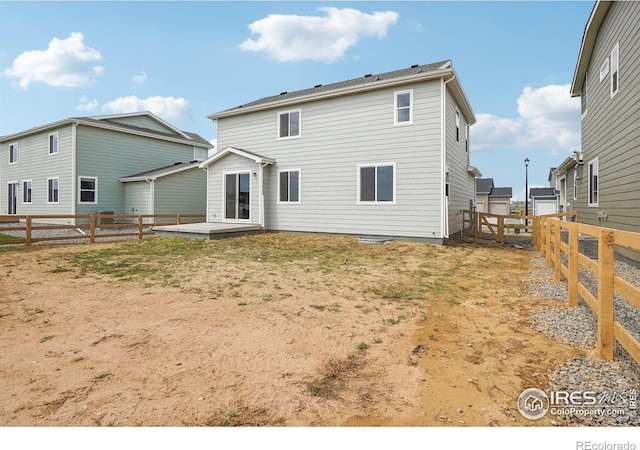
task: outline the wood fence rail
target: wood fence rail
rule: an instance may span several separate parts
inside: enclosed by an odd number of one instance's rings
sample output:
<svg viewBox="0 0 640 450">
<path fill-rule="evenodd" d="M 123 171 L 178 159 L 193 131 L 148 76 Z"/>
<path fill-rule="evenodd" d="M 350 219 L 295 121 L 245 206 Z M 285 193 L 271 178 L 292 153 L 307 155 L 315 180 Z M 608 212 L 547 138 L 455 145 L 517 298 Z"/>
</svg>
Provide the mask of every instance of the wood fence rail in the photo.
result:
<svg viewBox="0 0 640 450">
<path fill-rule="evenodd" d="M 556 217 L 541 216 L 539 223 L 538 236 L 533 242 L 537 249 L 545 258 L 547 267 L 554 266 L 554 279 L 559 282 L 564 275 L 568 284 L 568 307 L 576 307 L 579 295 L 597 316 L 597 350 L 601 358 L 612 361 L 614 352 L 614 341 L 618 341 L 634 360 L 640 364 L 640 341 L 615 317 L 614 298 L 616 293 L 636 309 L 640 311 L 640 289 L 614 272 L 614 247 L 640 253 L 640 233 L 630 232 L 560 220 Z M 579 271 L 581 267 L 597 278 L 597 295 L 593 294 L 580 280 Z M 580 252 L 579 247 L 580 241 L 597 241 L 597 258 L 593 259 Z"/>
<path fill-rule="evenodd" d="M 24 244 L 28 246 L 36 242 L 86 239 L 93 244 L 96 239 L 118 237 L 137 237 L 141 239 L 145 236 L 156 234 L 153 230 L 145 230 L 145 226 L 158 225 L 173 225 L 201 220 L 205 220 L 205 215 L 187 214 L 164 214 L 142 215 L 110 214 L 101 213 L 89 215 L 0 215 L 0 231 L 25 231 L 25 238 L 1 239 L 0 244 Z M 39 230 L 75 230 L 80 231 L 78 235 L 40 237 L 34 237 L 33 232 Z M 115 233 L 97 233 L 96 231 L 102 229 L 130 229 L 135 230 L 126 234 L 121 232 Z M 20 226 L 2 226 L 2 222 L 18 222 Z M 53 224 L 51 221 L 62 222 Z"/>
</svg>

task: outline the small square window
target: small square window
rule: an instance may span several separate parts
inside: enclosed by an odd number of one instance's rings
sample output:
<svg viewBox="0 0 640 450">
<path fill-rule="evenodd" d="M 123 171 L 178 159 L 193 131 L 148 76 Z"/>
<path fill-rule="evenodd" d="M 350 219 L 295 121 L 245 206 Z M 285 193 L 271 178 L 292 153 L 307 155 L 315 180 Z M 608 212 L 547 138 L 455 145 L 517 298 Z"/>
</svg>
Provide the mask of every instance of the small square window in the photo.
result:
<svg viewBox="0 0 640 450">
<path fill-rule="evenodd" d="M 97 204 L 97 178 L 93 177 L 79 177 L 79 203 L 92 204 Z"/>
</svg>

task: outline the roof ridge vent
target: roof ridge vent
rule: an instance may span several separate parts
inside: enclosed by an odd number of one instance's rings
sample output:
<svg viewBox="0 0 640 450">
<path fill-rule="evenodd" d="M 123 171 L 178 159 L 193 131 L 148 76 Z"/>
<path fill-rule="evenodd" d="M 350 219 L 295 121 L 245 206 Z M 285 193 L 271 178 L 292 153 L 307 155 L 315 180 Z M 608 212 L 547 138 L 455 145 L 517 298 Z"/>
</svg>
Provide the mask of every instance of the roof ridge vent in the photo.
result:
<svg viewBox="0 0 640 450">
<path fill-rule="evenodd" d="M 281 92 L 280 95 L 284 95 L 288 93 L 287 91 L 283 91 L 285 92 Z"/>
<path fill-rule="evenodd" d="M 364 74 L 364 78 L 367 78 L 372 76 L 372 74 L 370 73 L 365 75 Z"/>
<path fill-rule="evenodd" d="M 318 88 L 322 86 L 322 84 L 318 84 L 314 86 L 314 88 Z"/>
<path fill-rule="evenodd" d="M 415 64 L 411 66 L 411 68 L 415 68 L 419 67 L 419 64 Z"/>
</svg>

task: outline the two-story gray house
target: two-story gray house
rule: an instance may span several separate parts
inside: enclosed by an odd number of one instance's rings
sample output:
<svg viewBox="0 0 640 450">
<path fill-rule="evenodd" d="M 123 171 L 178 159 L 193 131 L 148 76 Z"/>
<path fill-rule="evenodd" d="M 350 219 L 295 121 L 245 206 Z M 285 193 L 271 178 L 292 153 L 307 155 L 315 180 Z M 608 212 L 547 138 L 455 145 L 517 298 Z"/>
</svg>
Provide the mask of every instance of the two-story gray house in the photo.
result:
<svg viewBox="0 0 640 450">
<path fill-rule="evenodd" d="M 267 97 L 207 116 L 217 123 L 219 151 L 200 164 L 207 169 L 207 221 L 255 224 L 267 230 L 308 232 L 397 237 L 439 242 L 462 231 L 463 211 L 473 205 L 475 194 L 475 178 L 482 176 L 469 162 L 469 127 L 477 121 L 450 60 L 380 74 L 370 74 L 345 81 Z"/>
<path fill-rule="evenodd" d="M 597 1 L 585 29 L 571 89 L 572 96 L 581 98 L 582 108 L 581 126 L 582 148 L 564 161 L 557 169 L 558 176 L 566 182 L 566 193 L 562 202 L 565 209 L 578 211 L 579 222 L 640 233 L 640 1 Z"/>
<path fill-rule="evenodd" d="M 85 215 L 108 211 L 118 214 L 204 214 L 206 207 L 206 174 L 194 162 L 206 159 L 211 145 L 198 135 L 181 131 L 149 112 L 70 118 L 9 135 L 0 137 L 0 183 L 3 192 L 0 196 L 0 214 L 15 215 Z M 76 223 L 72 218 L 45 220 L 54 223 Z"/>
</svg>

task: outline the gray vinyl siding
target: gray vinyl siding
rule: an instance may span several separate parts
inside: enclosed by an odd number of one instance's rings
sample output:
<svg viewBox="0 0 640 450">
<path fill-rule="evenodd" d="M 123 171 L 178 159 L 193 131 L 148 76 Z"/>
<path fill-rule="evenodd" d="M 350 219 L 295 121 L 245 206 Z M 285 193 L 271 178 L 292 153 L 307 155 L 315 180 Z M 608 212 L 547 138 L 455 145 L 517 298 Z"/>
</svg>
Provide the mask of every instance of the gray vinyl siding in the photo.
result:
<svg viewBox="0 0 640 450">
<path fill-rule="evenodd" d="M 119 182 L 119 178 L 125 176 L 146 171 L 152 168 L 157 168 L 170 165 L 176 162 L 185 162 L 191 160 L 193 153 L 193 147 L 129 134 L 79 125 L 77 131 L 76 177 L 98 177 L 98 204 L 77 204 L 76 208 L 77 214 L 93 214 L 97 211 L 113 211 L 117 214 L 127 214 L 131 212 L 125 206 L 124 183 Z M 74 201 L 78 202 L 77 193 Z"/>
<path fill-rule="evenodd" d="M 142 214 L 140 215 L 150 214 L 150 192 L 151 190 L 150 183 L 146 181 L 137 181 L 135 182 L 127 182 L 124 186 L 124 214 Z"/>
<path fill-rule="evenodd" d="M 579 213 L 580 222 L 636 232 L 640 232 L 640 110 L 637 103 L 640 94 L 640 2 L 613 2 L 599 31 L 587 73 L 587 111 L 582 120 L 582 150 L 584 154 L 584 165 L 578 167 L 579 175 L 579 195 L 575 206 Z M 619 92 L 614 97 L 610 98 L 610 72 L 601 83 L 599 77 L 600 68 L 616 44 L 619 43 Z M 599 201 L 597 207 L 588 207 L 588 163 L 597 157 L 599 167 Z M 600 210 L 608 215 L 607 221 L 598 220 L 597 214 Z"/>
<path fill-rule="evenodd" d="M 206 174 L 203 169 L 197 168 L 184 171 L 159 178 L 155 182 L 155 193 L 154 197 L 155 205 L 155 214 L 205 214 L 206 206 Z"/>
<path fill-rule="evenodd" d="M 442 238 L 440 217 L 442 176 L 441 151 L 441 81 L 437 80 L 313 102 L 218 120 L 218 148 L 231 146 L 254 152 L 276 160 L 276 164 L 265 168 L 265 200 L 266 228 L 275 230 L 355 234 L 387 235 L 438 239 Z M 396 167 L 396 201 L 394 205 L 381 203 L 372 205 L 358 204 L 357 193 L 358 165 L 394 163 Z M 300 170 L 301 203 L 297 204 L 278 203 L 278 170 Z M 301 108 L 301 137 L 277 140 L 278 112 Z M 413 125 L 394 126 L 394 92 L 413 89 Z M 219 196 L 213 196 L 208 206 L 216 208 Z"/>
<path fill-rule="evenodd" d="M 209 167 L 207 174 L 207 192 L 208 200 L 207 222 L 220 222 L 225 221 L 224 216 L 224 174 L 238 172 L 255 172 L 256 176 L 251 175 L 250 198 L 250 224 L 260 224 L 259 209 L 259 201 L 258 164 L 246 158 L 233 154 L 229 154 Z"/>
<path fill-rule="evenodd" d="M 0 210 L 2 214 L 7 214 L 8 207 L 7 182 L 19 182 L 18 191 L 17 214 L 26 214 L 69 215 L 73 213 L 71 200 L 73 196 L 71 181 L 72 157 L 72 126 L 61 127 L 30 135 L 8 142 L 2 143 L 0 169 L 2 175 L 0 197 Z M 59 178 L 59 202 L 55 204 L 48 204 L 48 183 L 47 178 Z M 23 187 L 22 182 L 26 180 L 32 180 L 32 204 L 26 204 L 22 203 Z M 58 154 L 48 155 L 49 135 L 54 132 L 58 132 Z M 8 154 L 9 145 L 18 142 L 18 162 L 14 164 L 8 164 L 9 158 Z"/>
<path fill-rule="evenodd" d="M 461 232 L 463 225 L 463 215 L 462 211 L 470 208 L 470 202 L 474 199 L 475 185 L 475 178 L 468 172 L 469 162 L 469 155 L 466 150 L 467 130 L 467 120 L 458 108 L 452 96 L 447 91 L 446 100 L 446 163 L 449 167 L 450 179 L 450 195 L 448 209 L 448 228 L 450 236 Z M 459 140 L 456 139 L 456 112 L 459 112 L 459 119 L 460 125 Z"/>
</svg>

